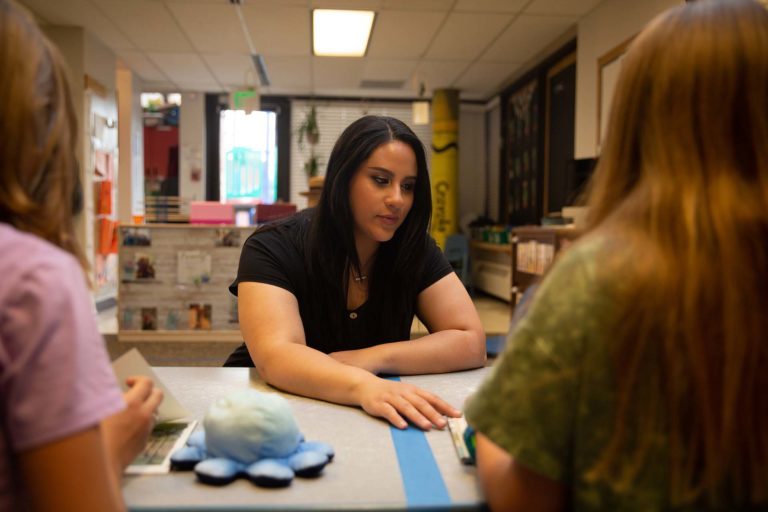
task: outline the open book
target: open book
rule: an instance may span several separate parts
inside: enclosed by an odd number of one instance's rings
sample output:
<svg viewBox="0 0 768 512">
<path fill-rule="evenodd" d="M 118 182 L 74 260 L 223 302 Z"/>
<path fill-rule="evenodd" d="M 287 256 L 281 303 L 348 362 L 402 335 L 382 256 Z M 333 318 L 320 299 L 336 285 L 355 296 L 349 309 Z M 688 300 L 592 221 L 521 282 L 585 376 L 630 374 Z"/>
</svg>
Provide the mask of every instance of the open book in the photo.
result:
<svg viewBox="0 0 768 512">
<path fill-rule="evenodd" d="M 170 457 L 173 452 L 184 445 L 196 426 L 196 421 L 190 419 L 188 411 L 183 407 L 160 380 L 138 350 L 134 348 L 114 361 L 112 365 L 117 378 L 124 391 L 128 389 L 125 383 L 126 379 L 131 376 L 141 375 L 151 378 L 156 386 L 163 390 L 164 398 L 158 410 L 158 421 L 150 435 L 147 445 L 126 470 L 126 474 L 151 474 L 166 473 L 170 471 Z"/>
</svg>

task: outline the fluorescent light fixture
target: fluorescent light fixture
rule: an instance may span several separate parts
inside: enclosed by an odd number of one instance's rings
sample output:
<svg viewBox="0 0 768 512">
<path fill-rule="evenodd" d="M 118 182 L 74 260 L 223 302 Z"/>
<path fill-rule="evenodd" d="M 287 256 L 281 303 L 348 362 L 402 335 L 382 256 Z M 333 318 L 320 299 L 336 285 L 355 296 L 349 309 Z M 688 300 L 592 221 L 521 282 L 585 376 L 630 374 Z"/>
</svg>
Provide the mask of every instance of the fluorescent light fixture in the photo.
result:
<svg viewBox="0 0 768 512">
<path fill-rule="evenodd" d="M 315 56 L 360 57 L 365 55 L 375 15 L 374 11 L 313 9 L 313 51 Z"/>
</svg>

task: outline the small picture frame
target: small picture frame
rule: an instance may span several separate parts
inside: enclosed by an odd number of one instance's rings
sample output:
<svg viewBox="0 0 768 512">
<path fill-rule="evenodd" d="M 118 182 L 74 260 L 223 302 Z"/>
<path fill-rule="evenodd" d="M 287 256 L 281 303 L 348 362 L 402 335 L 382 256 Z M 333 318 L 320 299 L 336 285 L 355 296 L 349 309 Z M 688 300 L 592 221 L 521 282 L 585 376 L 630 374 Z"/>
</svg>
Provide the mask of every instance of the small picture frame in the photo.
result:
<svg viewBox="0 0 768 512">
<path fill-rule="evenodd" d="M 211 330 L 212 326 L 212 306 L 208 304 L 191 303 L 188 307 L 188 325 L 190 330 Z"/>
<path fill-rule="evenodd" d="M 157 308 L 153 307 L 147 308 L 141 308 L 141 330 L 157 330 Z"/>
</svg>

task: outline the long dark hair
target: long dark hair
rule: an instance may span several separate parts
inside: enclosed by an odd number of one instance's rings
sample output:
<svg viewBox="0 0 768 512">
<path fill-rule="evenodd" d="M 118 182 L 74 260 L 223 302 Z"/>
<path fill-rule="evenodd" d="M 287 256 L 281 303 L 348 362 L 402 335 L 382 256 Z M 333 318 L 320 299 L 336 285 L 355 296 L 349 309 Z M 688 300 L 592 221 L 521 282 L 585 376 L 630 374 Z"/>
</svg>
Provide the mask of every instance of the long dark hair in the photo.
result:
<svg viewBox="0 0 768 512">
<path fill-rule="evenodd" d="M 413 319 L 407 313 L 413 309 L 418 281 L 416 276 L 421 275 L 432 206 L 428 171 L 424 146 L 411 129 L 400 120 L 390 117 L 369 115 L 358 119 L 345 129 L 335 144 L 329 159 L 323 190 L 307 233 L 308 249 L 306 254 L 313 298 L 313 314 L 322 315 L 317 319 L 326 327 L 325 338 L 340 343 L 345 335 L 344 324 L 349 268 L 360 274 L 360 263 L 354 239 L 354 220 L 350 205 L 350 182 L 353 176 L 377 148 L 392 141 L 400 141 L 410 146 L 416 156 L 417 170 L 413 206 L 391 240 L 380 245 L 373 267 L 368 274 L 369 300 L 377 304 L 375 324 L 384 341 L 393 341 L 402 331 L 406 321 L 409 327 Z"/>
</svg>

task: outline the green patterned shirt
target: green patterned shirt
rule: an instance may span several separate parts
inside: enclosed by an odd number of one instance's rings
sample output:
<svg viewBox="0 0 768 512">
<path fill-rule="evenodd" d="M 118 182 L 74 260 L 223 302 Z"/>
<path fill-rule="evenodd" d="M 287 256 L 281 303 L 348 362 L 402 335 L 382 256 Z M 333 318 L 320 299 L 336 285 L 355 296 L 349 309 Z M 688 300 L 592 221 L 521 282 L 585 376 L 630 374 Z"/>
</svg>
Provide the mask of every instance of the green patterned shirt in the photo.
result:
<svg viewBox="0 0 768 512">
<path fill-rule="evenodd" d="M 468 402 L 466 416 L 470 424 L 532 471 L 568 485 L 571 511 L 640 511 L 669 510 L 666 439 L 664 433 L 653 433 L 651 446 L 638 477 L 629 489 L 617 491 L 607 484 L 588 481 L 585 476 L 598 460 L 612 433 L 614 417 L 615 384 L 608 344 L 610 340 L 609 323 L 616 287 L 621 281 L 621 275 L 607 280 L 605 266 L 598 268 L 612 252 L 605 240 L 592 238 L 582 240 L 564 253 L 541 284 L 526 315 L 511 331 L 506 348 L 487 379 Z M 631 428 L 642 429 L 642 417 Z"/>
</svg>

